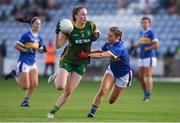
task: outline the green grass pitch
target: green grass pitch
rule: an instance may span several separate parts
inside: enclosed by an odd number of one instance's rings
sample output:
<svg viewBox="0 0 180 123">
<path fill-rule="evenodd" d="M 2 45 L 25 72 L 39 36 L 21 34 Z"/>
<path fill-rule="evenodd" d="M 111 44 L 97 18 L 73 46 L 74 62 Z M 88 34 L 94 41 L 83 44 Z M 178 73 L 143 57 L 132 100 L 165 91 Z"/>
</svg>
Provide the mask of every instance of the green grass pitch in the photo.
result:
<svg viewBox="0 0 180 123">
<path fill-rule="evenodd" d="M 69 121 L 78 122 L 103 122 L 107 121 L 111 122 L 115 121 L 121 122 L 128 121 L 143 121 L 141 122 L 150 121 L 148 122 L 159 121 L 167 122 L 174 121 L 180 121 L 180 83 L 155 83 L 152 99 L 148 102 L 142 102 L 142 90 L 138 82 L 134 81 L 131 87 L 127 88 L 120 98 L 118 98 L 117 102 L 112 105 L 108 104 L 108 100 L 109 92 L 107 94 L 103 102 L 98 110 L 95 118 L 91 119 L 87 119 L 86 116 L 91 106 L 92 101 L 99 87 L 100 82 L 88 81 L 82 81 L 70 99 L 69 102 L 64 105 L 64 107 L 57 112 L 54 119 L 47 119 L 47 114 L 49 110 L 53 107 L 58 97 L 62 92 L 55 89 L 54 85 L 47 85 L 47 78 L 40 78 L 39 85 L 30 101 L 30 107 L 26 108 L 21 108 L 20 105 L 21 101 L 24 96 L 24 91 L 19 88 L 16 84 L 14 80 L 5 81 L 1 79 L 0 82 L 0 122 L 5 122 L 9 121 L 18 122 L 22 121 L 25 122 L 33 121 L 40 122 L 71 122 Z"/>
</svg>

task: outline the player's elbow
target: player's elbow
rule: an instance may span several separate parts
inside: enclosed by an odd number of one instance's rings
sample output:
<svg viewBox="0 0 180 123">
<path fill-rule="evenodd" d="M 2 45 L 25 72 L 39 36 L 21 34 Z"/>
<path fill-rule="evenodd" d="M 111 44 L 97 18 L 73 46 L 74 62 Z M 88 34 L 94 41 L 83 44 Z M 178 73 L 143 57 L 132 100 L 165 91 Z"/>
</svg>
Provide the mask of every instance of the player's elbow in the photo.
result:
<svg viewBox="0 0 180 123">
<path fill-rule="evenodd" d="M 13 47 L 16 49 L 18 49 L 18 44 L 17 44 Z"/>
<path fill-rule="evenodd" d="M 158 48 L 159 46 L 159 42 L 155 42 L 154 44 L 154 48 Z"/>
<path fill-rule="evenodd" d="M 159 46 L 159 42 L 157 42 L 157 49 Z"/>
</svg>

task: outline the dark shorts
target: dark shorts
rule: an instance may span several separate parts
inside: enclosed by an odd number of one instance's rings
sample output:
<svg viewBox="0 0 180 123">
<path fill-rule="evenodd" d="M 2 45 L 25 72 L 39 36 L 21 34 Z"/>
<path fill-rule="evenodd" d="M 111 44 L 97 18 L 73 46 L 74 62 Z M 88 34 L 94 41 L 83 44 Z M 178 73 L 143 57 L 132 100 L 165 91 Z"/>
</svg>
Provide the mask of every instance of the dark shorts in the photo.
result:
<svg viewBox="0 0 180 123">
<path fill-rule="evenodd" d="M 85 64 L 75 65 L 64 62 L 61 62 L 59 65 L 60 68 L 64 68 L 66 70 L 70 73 L 74 71 L 75 72 L 81 75 L 82 77 L 85 73 L 87 68 L 87 65 Z"/>
</svg>

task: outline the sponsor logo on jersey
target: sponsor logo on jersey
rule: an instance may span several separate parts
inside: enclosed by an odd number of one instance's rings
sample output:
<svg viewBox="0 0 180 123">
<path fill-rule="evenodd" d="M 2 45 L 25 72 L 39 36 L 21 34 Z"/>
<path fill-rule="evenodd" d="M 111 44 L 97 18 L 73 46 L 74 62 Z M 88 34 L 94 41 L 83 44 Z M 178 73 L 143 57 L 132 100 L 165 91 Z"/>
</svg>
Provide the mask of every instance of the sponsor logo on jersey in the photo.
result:
<svg viewBox="0 0 180 123">
<path fill-rule="evenodd" d="M 79 39 L 74 41 L 76 42 L 74 43 L 79 44 L 86 43 L 90 42 L 90 39 Z"/>
</svg>

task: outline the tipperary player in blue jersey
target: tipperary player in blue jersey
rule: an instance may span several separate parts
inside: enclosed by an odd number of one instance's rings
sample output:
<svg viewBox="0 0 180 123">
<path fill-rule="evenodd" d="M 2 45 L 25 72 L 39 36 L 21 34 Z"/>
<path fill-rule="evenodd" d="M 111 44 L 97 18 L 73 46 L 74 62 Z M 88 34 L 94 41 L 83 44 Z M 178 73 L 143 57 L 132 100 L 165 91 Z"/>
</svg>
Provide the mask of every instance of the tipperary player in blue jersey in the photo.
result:
<svg viewBox="0 0 180 123">
<path fill-rule="evenodd" d="M 130 60 L 127 48 L 125 45 L 125 43 L 121 40 L 122 34 L 122 33 L 118 27 L 112 27 L 109 29 L 108 36 L 108 42 L 102 47 L 101 51 L 92 51 L 90 55 L 91 58 L 99 59 L 100 58 L 110 58 L 110 63 L 105 72 L 104 75 L 100 88 L 94 99 L 92 106 L 91 111 L 89 112 L 87 117 L 90 118 L 94 117 L 95 114 L 97 109 L 100 105 L 108 89 L 114 84 L 114 86 L 111 92 L 110 98 L 109 99 L 109 103 L 112 104 L 116 101 L 119 95 L 123 92 L 125 88 L 131 85 L 132 77 L 132 72 L 130 66 Z"/>
<path fill-rule="evenodd" d="M 154 49 L 158 48 L 159 45 L 158 40 L 155 36 L 154 32 L 150 29 L 151 23 L 151 22 L 150 18 L 146 17 L 143 17 L 141 20 L 141 24 L 144 30 L 140 31 L 139 39 L 139 43 L 133 47 L 138 48 L 139 46 L 140 50 L 140 53 L 138 63 L 139 70 L 138 74 L 139 78 L 140 81 L 144 92 L 144 96 L 143 100 L 145 101 L 149 101 L 153 87 L 152 72 L 152 68 L 156 66 L 157 61 L 156 56 Z"/>
<path fill-rule="evenodd" d="M 44 45 L 43 47 L 43 43 L 41 38 L 38 32 L 41 26 L 41 19 L 38 17 L 33 17 L 30 21 L 26 21 L 30 23 L 31 27 L 31 29 L 27 32 L 22 35 L 20 39 L 15 45 L 15 49 L 17 49 L 20 53 L 20 54 L 16 70 L 14 70 L 9 74 L 6 77 L 5 75 L 5 79 L 14 78 L 15 78 L 18 85 L 23 89 L 27 91 L 27 92 L 24 99 L 21 104 L 22 107 L 26 107 L 29 106 L 28 100 L 29 100 L 32 95 L 35 88 L 38 84 L 38 71 L 37 66 L 35 62 L 35 59 L 36 51 L 38 51 L 41 53 L 46 51 L 46 49 Z"/>
</svg>

